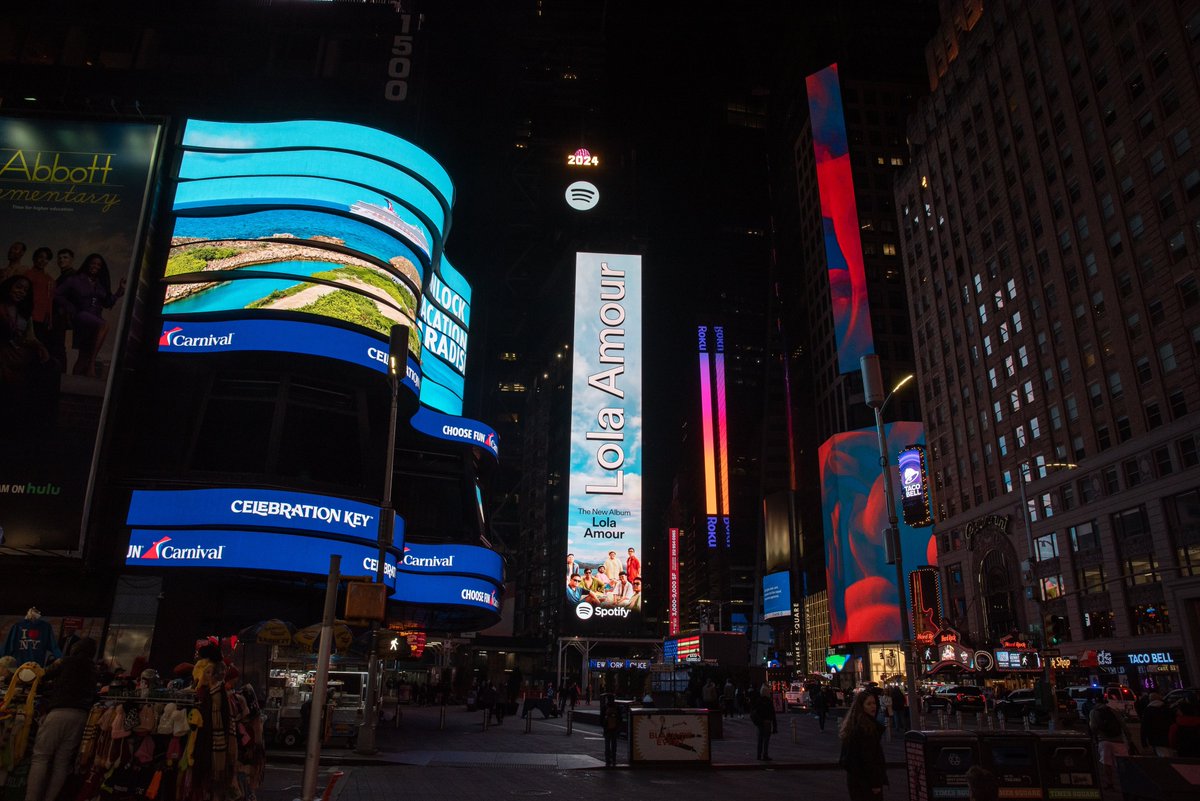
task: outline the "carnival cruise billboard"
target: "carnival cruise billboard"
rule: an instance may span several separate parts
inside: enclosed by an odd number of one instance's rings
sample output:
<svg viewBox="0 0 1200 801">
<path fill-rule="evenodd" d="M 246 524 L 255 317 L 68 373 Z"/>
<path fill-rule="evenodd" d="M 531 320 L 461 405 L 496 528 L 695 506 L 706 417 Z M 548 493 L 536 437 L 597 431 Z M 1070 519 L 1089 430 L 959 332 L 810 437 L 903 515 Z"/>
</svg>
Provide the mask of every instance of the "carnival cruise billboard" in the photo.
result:
<svg viewBox="0 0 1200 801">
<path fill-rule="evenodd" d="M 572 422 L 568 503 L 567 567 L 564 582 L 564 630 L 583 633 L 632 631 L 642 627 L 642 582 L 644 574 L 642 540 L 642 364 L 642 280 L 640 255 L 577 253 L 572 393 Z"/>
</svg>

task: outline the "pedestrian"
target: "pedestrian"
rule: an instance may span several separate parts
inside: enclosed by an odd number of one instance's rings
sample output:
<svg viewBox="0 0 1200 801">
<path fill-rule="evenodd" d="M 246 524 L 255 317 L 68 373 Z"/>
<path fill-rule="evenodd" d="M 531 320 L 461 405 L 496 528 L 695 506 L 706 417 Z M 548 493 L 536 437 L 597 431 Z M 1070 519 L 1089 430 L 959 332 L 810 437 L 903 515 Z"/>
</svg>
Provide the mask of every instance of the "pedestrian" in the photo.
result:
<svg viewBox="0 0 1200 801">
<path fill-rule="evenodd" d="M 820 732 L 824 732 L 829 705 L 827 696 L 825 692 L 821 687 L 817 687 L 811 692 L 812 706 L 813 710 L 817 717 Z"/>
<path fill-rule="evenodd" d="M 569 690 L 569 698 L 570 708 L 574 710 L 578 702 L 580 694 L 580 690 L 578 682 L 572 681 Z"/>
<path fill-rule="evenodd" d="M 601 708 L 600 712 L 605 749 L 605 767 L 615 767 L 617 763 L 617 747 L 621 724 L 621 718 L 620 709 L 615 702 L 615 695 L 605 694 L 600 697 Z"/>
<path fill-rule="evenodd" d="M 1177 757 L 1200 757 L 1200 704 L 1190 701 L 1184 701 L 1177 705 L 1175 720 L 1169 731 L 1169 746 L 1175 749 Z"/>
<path fill-rule="evenodd" d="M 703 687 L 702 694 L 703 705 L 706 709 L 713 710 L 718 709 L 718 692 L 715 683 L 712 678 L 709 678 Z"/>
<path fill-rule="evenodd" d="M 71 770 L 94 698 L 97 684 L 97 672 L 94 662 L 97 646 L 96 641 L 90 638 L 82 638 L 73 645 L 70 654 L 49 668 L 43 680 L 48 686 L 47 714 L 38 728 L 26 785 L 25 801 L 41 801 L 57 798 Z"/>
<path fill-rule="evenodd" d="M 592 693 L 591 689 L 591 685 L 590 680 L 584 690 L 584 702 L 585 706 L 590 706 Z"/>
<path fill-rule="evenodd" d="M 1089 727 L 1097 742 L 1099 759 L 1101 766 L 1103 787 L 1110 789 L 1115 787 L 1115 758 L 1129 756 L 1129 751 L 1123 716 L 1117 708 L 1115 701 L 1105 701 L 1101 697 L 1090 712 L 1088 719 Z"/>
<path fill-rule="evenodd" d="M 839 729 L 841 744 L 840 766 L 847 771 L 847 783 L 850 801 L 877 801 L 882 798 L 883 786 L 887 784 L 886 765 L 881 742 L 884 728 L 876 719 L 879 709 L 879 698 L 868 690 L 863 690 L 856 695 Z"/>
<path fill-rule="evenodd" d="M 890 691 L 893 720 L 897 731 L 902 732 L 909 730 L 911 727 L 909 708 L 906 697 L 902 689 L 898 686 L 893 686 Z"/>
<path fill-rule="evenodd" d="M 727 679 L 722 691 L 723 713 L 725 717 L 732 717 L 734 712 L 734 704 L 736 696 L 736 690 L 731 679 Z"/>
<path fill-rule="evenodd" d="M 773 761 L 769 755 L 769 741 L 772 734 L 777 732 L 777 722 L 774 706 L 768 686 L 764 683 L 760 689 L 751 712 L 751 721 L 757 729 L 757 739 L 756 758 L 761 761 Z"/>
<path fill-rule="evenodd" d="M 974 765 L 967 770 L 965 776 L 969 793 L 968 797 L 969 801 L 998 801 L 999 795 L 999 786 L 995 774 L 980 765 Z"/>
<path fill-rule="evenodd" d="M 1160 693 L 1151 691 L 1148 696 L 1148 700 L 1140 715 L 1142 744 L 1157 756 L 1164 757 L 1176 756 L 1169 744 L 1169 732 L 1175 717 L 1174 710 L 1166 706 Z"/>
</svg>

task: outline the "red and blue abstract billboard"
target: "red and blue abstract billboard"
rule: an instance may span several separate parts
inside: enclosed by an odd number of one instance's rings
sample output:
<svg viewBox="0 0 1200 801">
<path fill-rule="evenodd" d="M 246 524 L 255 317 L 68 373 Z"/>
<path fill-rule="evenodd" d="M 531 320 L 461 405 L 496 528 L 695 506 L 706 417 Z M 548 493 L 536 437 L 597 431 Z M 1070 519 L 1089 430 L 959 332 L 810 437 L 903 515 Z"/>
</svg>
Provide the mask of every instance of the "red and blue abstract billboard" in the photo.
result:
<svg viewBox="0 0 1200 801">
<path fill-rule="evenodd" d="M 898 641 L 900 637 L 900 609 L 910 609 L 906 598 L 903 607 L 897 594 L 895 566 L 886 564 L 882 534 L 889 524 L 875 427 L 837 434 L 824 442 L 819 450 L 829 608 L 831 623 L 831 644 Z M 936 538 L 926 529 L 917 529 L 900 520 L 898 525 L 906 574 L 920 565 L 937 564 Z M 889 441 L 911 443 L 924 441 L 923 425 L 918 422 L 896 422 L 885 425 L 885 435 Z"/>
<path fill-rule="evenodd" d="M 815 155 L 817 177 L 838 357 L 838 374 L 858 372 L 860 356 L 874 352 L 866 279 L 842 99 L 839 83 L 837 64 L 806 77 Z"/>
</svg>

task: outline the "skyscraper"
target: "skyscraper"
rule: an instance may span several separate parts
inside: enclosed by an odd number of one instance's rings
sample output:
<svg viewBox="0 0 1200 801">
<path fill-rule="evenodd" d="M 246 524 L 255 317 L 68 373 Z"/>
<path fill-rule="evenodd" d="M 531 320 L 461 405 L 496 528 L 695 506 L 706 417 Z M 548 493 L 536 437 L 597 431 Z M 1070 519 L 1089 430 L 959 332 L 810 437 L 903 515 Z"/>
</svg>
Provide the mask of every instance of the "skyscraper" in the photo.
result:
<svg viewBox="0 0 1200 801">
<path fill-rule="evenodd" d="M 1062 652 L 1060 682 L 1098 672 L 1139 687 L 1175 686 L 1181 669 L 1195 675 L 1200 560 L 1200 451 L 1198 445 L 1200 310 L 1195 219 L 1200 208 L 1200 166 L 1190 133 L 1200 129 L 1200 91 L 1191 75 L 1200 27 L 1197 3 L 1148 2 L 1139 4 L 965 3 L 927 49 L 931 91 L 908 124 L 913 159 L 896 180 L 897 214 L 937 504 L 936 528 L 949 619 L 981 647 L 1014 633 Z"/>
</svg>

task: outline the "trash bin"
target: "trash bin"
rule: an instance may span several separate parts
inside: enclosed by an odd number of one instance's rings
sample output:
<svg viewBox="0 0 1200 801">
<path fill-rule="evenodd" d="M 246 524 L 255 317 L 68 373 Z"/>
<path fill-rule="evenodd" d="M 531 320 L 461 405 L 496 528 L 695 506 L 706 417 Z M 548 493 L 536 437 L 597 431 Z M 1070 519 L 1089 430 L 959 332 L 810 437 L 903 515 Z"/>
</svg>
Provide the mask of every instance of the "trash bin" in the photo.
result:
<svg viewBox="0 0 1200 801">
<path fill-rule="evenodd" d="M 905 751 L 908 773 L 909 801 L 930 801 L 934 799 L 965 799 L 970 797 L 965 774 L 970 767 L 980 763 L 980 749 L 978 736 L 973 732 L 957 730 L 940 731 L 909 731 L 905 736 Z"/>
<path fill-rule="evenodd" d="M 981 764 L 995 775 L 999 798 L 1043 799 L 1042 771 L 1039 762 L 1039 739 L 1035 734 L 1019 733 L 979 734 Z"/>
<path fill-rule="evenodd" d="M 1200 758 L 1172 758 L 1140 756 L 1116 759 L 1118 778 L 1124 801 L 1193 801 L 1200 793 Z"/>
<path fill-rule="evenodd" d="M 1038 758 L 1046 799 L 1101 799 L 1095 750 L 1090 737 L 1081 733 L 1046 733 L 1038 736 Z"/>
</svg>

